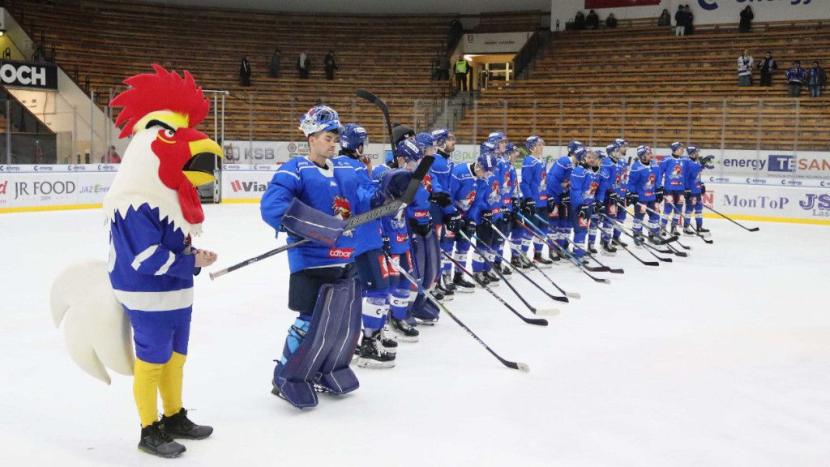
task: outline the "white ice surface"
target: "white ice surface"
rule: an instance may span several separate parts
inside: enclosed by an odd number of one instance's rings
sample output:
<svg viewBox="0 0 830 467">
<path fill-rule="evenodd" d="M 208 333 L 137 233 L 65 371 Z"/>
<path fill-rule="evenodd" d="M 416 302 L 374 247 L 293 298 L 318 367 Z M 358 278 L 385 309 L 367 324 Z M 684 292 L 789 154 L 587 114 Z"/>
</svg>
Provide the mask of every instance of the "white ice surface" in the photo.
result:
<svg viewBox="0 0 830 467">
<path fill-rule="evenodd" d="M 408 465 L 415 466 L 501 465 L 520 466 L 830 466 L 830 256 L 829 227 L 759 223 L 762 231 L 750 234 L 725 221 L 706 220 L 713 233 L 714 246 L 685 236 L 681 241 L 694 248 L 689 257 L 653 268 L 642 266 L 624 252 L 606 262 L 626 269 L 624 275 L 600 274 L 611 279 L 611 285 L 598 285 L 572 268 L 554 268 L 550 273 L 565 289 L 581 293 L 583 299 L 557 305 L 563 312 L 545 328 L 524 324 L 484 292 L 458 297 L 447 306 L 504 358 L 529 363 L 529 375 L 504 368 L 446 316 L 435 328 L 423 328 L 420 344 L 400 344 L 396 369 L 356 370 L 362 388 L 342 400 L 322 395 L 317 409 L 298 411 L 269 393 L 274 358 L 280 354 L 287 328 L 295 316 L 286 308 L 287 265 L 285 256 L 269 259 L 211 282 L 205 273 L 196 278 L 196 300 L 183 398 L 193 420 L 215 426 L 215 434 L 203 441 L 183 441 L 189 451 L 173 463 L 138 452 L 139 423 L 132 396 L 132 379 L 115 374 L 109 387 L 83 373 L 65 353 L 62 332 L 51 323 L 47 299 L 50 284 L 60 269 L 79 258 L 107 258 L 107 233 L 100 210 L 0 215 L 0 465 L 317 465 L 340 466 Z M 195 244 L 218 252 L 220 268 L 274 248 L 273 234 L 260 219 L 257 205 L 207 206 L 205 233 Z M 519 277 L 512 281 L 538 306 L 553 306 Z M 523 313 L 521 305 L 503 285 L 495 290 Z"/>
</svg>

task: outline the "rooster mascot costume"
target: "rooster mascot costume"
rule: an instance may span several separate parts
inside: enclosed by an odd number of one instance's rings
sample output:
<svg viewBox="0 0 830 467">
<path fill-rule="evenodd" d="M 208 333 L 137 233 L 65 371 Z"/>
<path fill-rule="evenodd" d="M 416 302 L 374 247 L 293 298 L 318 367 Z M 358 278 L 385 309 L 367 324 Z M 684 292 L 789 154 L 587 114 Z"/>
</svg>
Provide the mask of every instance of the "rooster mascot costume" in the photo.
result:
<svg viewBox="0 0 830 467">
<path fill-rule="evenodd" d="M 154 64 L 155 73 L 135 75 L 124 82 L 130 87 L 110 102 L 112 107 L 123 107 L 115 125 L 124 127 L 119 137 L 132 137 L 111 187 L 104 199 L 103 208 L 110 228 L 108 261 L 90 261 L 74 264 L 59 274 L 51 290 L 51 311 L 56 326 L 63 321 L 68 351 L 75 362 L 89 374 L 109 384 L 108 368 L 119 373 L 134 375 L 134 395 L 142 426 L 139 449 L 163 457 L 176 457 L 186 449 L 173 438 L 202 439 L 212 434 L 212 427 L 197 425 L 190 421 L 182 404 L 183 367 L 187 353 L 193 298 L 193 276 L 216 260 L 216 254 L 192 247 L 190 238 L 200 234 L 204 216 L 196 186 L 214 181 L 215 162 L 222 152 L 219 145 L 194 128 L 208 114 L 209 102 L 188 72 L 181 76 Z M 157 400 L 159 393 L 163 402 L 163 417 L 158 419 Z"/>
</svg>

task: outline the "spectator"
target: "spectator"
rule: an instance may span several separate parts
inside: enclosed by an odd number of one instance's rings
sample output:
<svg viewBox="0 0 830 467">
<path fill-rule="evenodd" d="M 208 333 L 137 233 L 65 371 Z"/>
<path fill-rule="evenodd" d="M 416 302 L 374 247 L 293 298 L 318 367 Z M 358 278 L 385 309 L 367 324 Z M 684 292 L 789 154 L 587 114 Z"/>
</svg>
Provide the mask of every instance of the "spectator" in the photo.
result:
<svg viewBox="0 0 830 467">
<path fill-rule="evenodd" d="M 324 59 L 324 66 L 327 80 L 334 80 L 334 72 L 338 67 L 335 60 L 335 52 L 331 49 Z"/>
<path fill-rule="evenodd" d="M 671 18 L 670 14 L 667 9 L 663 9 L 662 13 L 658 19 L 657 25 L 660 26 L 670 26 L 671 24 Z"/>
<path fill-rule="evenodd" d="M 694 34 L 694 16 L 688 4 L 686 4 L 684 9 L 685 17 L 685 35 L 690 35 Z"/>
<path fill-rule="evenodd" d="M 778 69 L 776 61 L 772 58 L 771 52 L 768 51 L 764 59 L 758 64 L 761 74 L 760 86 L 771 86 L 772 74 Z"/>
<path fill-rule="evenodd" d="M 281 63 L 281 53 L 279 49 L 275 49 L 275 51 L 272 56 L 269 68 L 269 73 L 272 78 L 279 78 Z"/>
<path fill-rule="evenodd" d="M 792 67 L 787 70 L 786 74 L 788 85 L 788 97 L 799 97 L 802 85 L 806 76 L 806 72 L 800 65 L 800 61 L 797 60 L 793 62 Z"/>
<path fill-rule="evenodd" d="M 448 58 L 445 53 L 441 53 L 438 58 L 438 80 L 449 80 L 449 73 L 450 63 Z"/>
<path fill-rule="evenodd" d="M 606 24 L 605 22 L 607 28 L 616 28 L 617 24 L 617 20 L 613 13 L 610 13 L 606 20 Z"/>
<path fill-rule="evenodd" d="M 448 34 L 448 38 L 447 42 L 448 46 L 448 50 L 454 48 L 463 32 L 463 26 L 458 16 L 449 23 L 450 28 Z"/>
<path fill-rule="evenodd" d="M 574 29 L 577 30 L 581 30 L 585 29 L 586 23 L 585 17 L 584 14 L 580 11 L 578 11 L 575 16 L 574 21 Z"/>
<path fill-rule="evenodd" d="M 682 5 L 680 5 L 675 15 L 676 31 L 675 29 L 676 36 L 682 36 L 685 34 L 685 30 L 686 18 L 684 9 Z"/>
<path fill-rule="evenodd" d="M 249 56 L 246 55 L 242 60 L 239 73 L 240 77 L 241 85 L 246 87 L 251 85 L 250 79 L 251 75 L 251 69 L 249 61 Z"/>
<path fill-rule="evenodd" d="M 826 73 L 820 66 L 819 61 L 814 61 L 807 80 L 810 90 L 811 97 L 820 97 L 826 85 Z"/>
<path fill-rule="evenodd" d="M 309 75 L 310 60 L 308 57 L 307 51 L 302 51 L 298 59 L 297 66 L 298 72 L 299 70 L 300 79 L 308 79 Z"/>
<path fill-rule="evenodd" d="M 467 62 L 462 55 L 459 55 L 455 63 L 456 91 L 468 91 L 467 80 L 467 75 L 469 71 L 469 67 Z"/>
<path fill-rule="evenodd" d="M 597 29 L 599 25 L 599 18 L 596 12 L 592 9 L 588 13 L 585 23 L 586 26 L 591 29 Z"/>
<path fill-rule="evenodd" d="M 743 33 L 747 33 L 751 31 L 751 23 L 754 18 L 754 14 L 750 6 L 748 4 L 745 9 L 741 11 L 740 16 L 739 28 L 739 32 Z"/>
<path fill-rule="evenodd" d="M 117 152 L 115 146 L 110 146 L 106 154 L 102 158 L 101 163 L 117 164 L 121 164 L 121 158 Z"/>
<path fill-rule="evenodd" d="M 744 49 L 742 55 L 738 57 L 737 63 L 738 67 L 738 87 L 748 87 L 752 85 L 752 77 L 753 57 L 748 53 L 748 49 Z"/>
</svg>

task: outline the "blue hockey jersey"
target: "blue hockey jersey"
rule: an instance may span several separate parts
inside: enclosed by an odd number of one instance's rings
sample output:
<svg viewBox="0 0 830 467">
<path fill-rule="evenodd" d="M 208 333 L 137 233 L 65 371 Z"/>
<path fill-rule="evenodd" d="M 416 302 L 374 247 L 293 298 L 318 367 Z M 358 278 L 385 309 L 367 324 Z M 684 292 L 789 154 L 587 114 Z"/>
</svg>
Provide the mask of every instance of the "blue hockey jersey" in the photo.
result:
<svg viewBox="0 0 830 467">
<path fill-rule="evenodd" d="M 361 205 L 371 197 L 364 189 L 356 188 L 350 178 L 354 179 L 354 170 L 350 173 L 342 168 L 335 170 L 331 160 L 323 169 L 304 157 L 298 157 L 282 165 L 275 173 L 261 200 L 261 215 L 264 221 L 279 232 L 282 217 L 293 198 L 298 198 L 306 204 L 327 214 L 344 220 L 351 216 L 353 207 Z M 310 268 L 343 264 L 353 261 L 353 256 L 356 245 L 356 236 L 343 234 L 332 247 L 315 242 L 310 242 L 288 250 L 289 269 L 291 273 Z M 301 240 L 289 234 L 287 241 L 291 243 Z"/>
<path fill-rule="evenodd" d="M 410 248 L 405 212 L 402 210 L 399 215 L 382 217 L 381 224 L 382 235 L 388 238 L 390 243 L 390 250 L 391 254 L 402 254 L 409 250 Z M 385 165 L 379 165 L 372 170 L 372 180 L 379 186 L 383 176 L 390 168 Z"/>
<path fill-rule="evenodd" d="M 503 209 L 510 210 L 514 210 L 513 202 L 513 198 L 519 198 L 518 185 L 518 180 L 517 173 L 514 166 L 505 158 L 503 161 L 506 167 L 506 169 L 502 176 L 501 185 L 501 190 Z"/>
<path fill-rule="evenodd" d="M 610 157 L 603 157 L 601 165 L 597 174 L 599 185 L 597 193 L 597 197 L 599 200 L 603 200 L 614 191 L 613 183 L 616 181 L 617 165 Z"/>
<path fill-rule="evenodd" d="M 448 159 L 448 155 L 445 157 L 440 151 L 435 157 L 433 163 L 428 172 L 431 179 L 432 188 L 432 192 L 444 192 L 449 194 L 450 190 L 450 180 L 453 164 Z M 452 206 L 447 206 L 442 208 L 444 213 L 449 214 L 455 212 L 455 208 Z"/>
<path fill-rule="evenodd" d="M 135 208 L 131 207 L 123 214 L 116 212 L 110 225 L 110 250 L 108 266 L 110 280 L 117 299 L 127 311 L 132 321 L 152 318 L 157 323 L 162 320 L 171 324 L 189 321 L 193 302 L 193 275 L 198 273 L 195 263 L 195 258 L 189 251 L 190 238 L 185 236 L 181 229 L 175 228 L 168 218 L 161 219 L 158 208 L 151 209 L 146 203 Z"/>
<path fill-rule="evenodd" d="M 685 184 L 686 188 L 690 190 L 692 194 L 700 194 L 702 190 L 702 185 L 701 174 L 704 167 L 697 160 L 693 160 L 690 158 L 686 158 L 687 174 Z"/>
<path fill-rule="evenodd" d="M 574 167 L 570 156 L 562 156 L 552 165 L 548 172 L 548 182 L 547 189 L 549 196 L 553 197 L 558 200 L 564 192 L 570 192 L 571 175 Z"/>
<path fill-rule="evenodd" d="M 450 194 L 454 205 L 463 215 L 467 219 L 478 219 L 478 214 L 470 211 L 473 209 L 481 209 L 475 203 L 479 191 L 481 187 L 469 163 L 456 164 L 452 170 L 450 186 Z"/>
<path fill-rule="evenodd" d="M 537 206 L 545 206 L 548 197 L 547 188 L 547 175 L 543 162 L 529 154 L 524 160 L 522 166 L 522 173 L 520 185 L 522 196 L 525 200 L 529 198 L 535 202 Z"/>
<path fill-rule="evenodd" d="M 573 169 L 570 179 L 570 190 L 571 204 L 575 209 L 581 206 L 593 203 L 596 199 L 599 188 L 599 171 L 595 171 L 579 166 Z"/>
<path fill-rule="evenodd" d="M 415 221 L 421 225 L 432 223 L 432 218 L 430 213 L 431 203 L 429 198 L 433 188 L 432 179 L 428 173 L 422 181 L 414 198 L 410 204 L 406 208 L 406 217 Z"/>
<path fill-rule="evenodd" d="M 349 192 L 361 190 L 362 196 L 358 196 L 358 202 L 353 208 L 353 214 L 362 214 L 372 209 L 371 201 L 378 193 L 378 184 L 373 181 L 364 164 L 345 155 L 341 155 L 332 160 L 335 170 L 343 173 L 337 172 L 338 178 L 342 180 L 346 189 Z M 369 250 L 381 248 L 382 244 L 381 220 L 374 220 L 360 226 L 346 235 L 354 235 L 357 239 L 354 255 L 359 255 Z"/>
<path fill-rule="evenodd" d="M 628 191 L 633 192 L 637 194 L 641 202 L 655 201 L 656 196 L 655 189 L 662 187 L 662 175 L 659 165 L 653 161 L 647 166 L 637 159 L 631 168 L 627 185 Z"/>
<path fill-rule="evenodd" d="M 666 156 L 660 163 L 661 172 L 664 176 L 663 185 L 665 192 L 680 191 L 684 191 L 687 174 L 686 162 L 682 158 L 673 156 Z"/>
</svg>

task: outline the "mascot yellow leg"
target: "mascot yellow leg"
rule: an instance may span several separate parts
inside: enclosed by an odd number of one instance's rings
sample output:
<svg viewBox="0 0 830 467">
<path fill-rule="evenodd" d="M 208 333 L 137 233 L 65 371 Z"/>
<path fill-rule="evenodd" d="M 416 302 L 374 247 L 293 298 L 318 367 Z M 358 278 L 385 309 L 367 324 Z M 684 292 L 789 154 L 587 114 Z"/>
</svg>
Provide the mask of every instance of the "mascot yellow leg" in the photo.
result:
<svg viewBox="0 0 830 467">
<path fill-rule="evenodd" d="M 165 417 L 171 417 L 178 413 L 182 408 L 183 368 L 187 356 L 174 351 L 171 358 L 167 363 L 163 365 L 160 378 L 159 390 L 161 395 Z"/>
<path fill-rule="evenodd" d="M 157 404 L 160 379 L 165 365 L 161 364 L 148 363 L 136 357 L 134 375 L 134 384 L 133 391 L 141 422 L 143 428 L 147 427 L 158 421 L 158 408 Z"/>
</svg>

